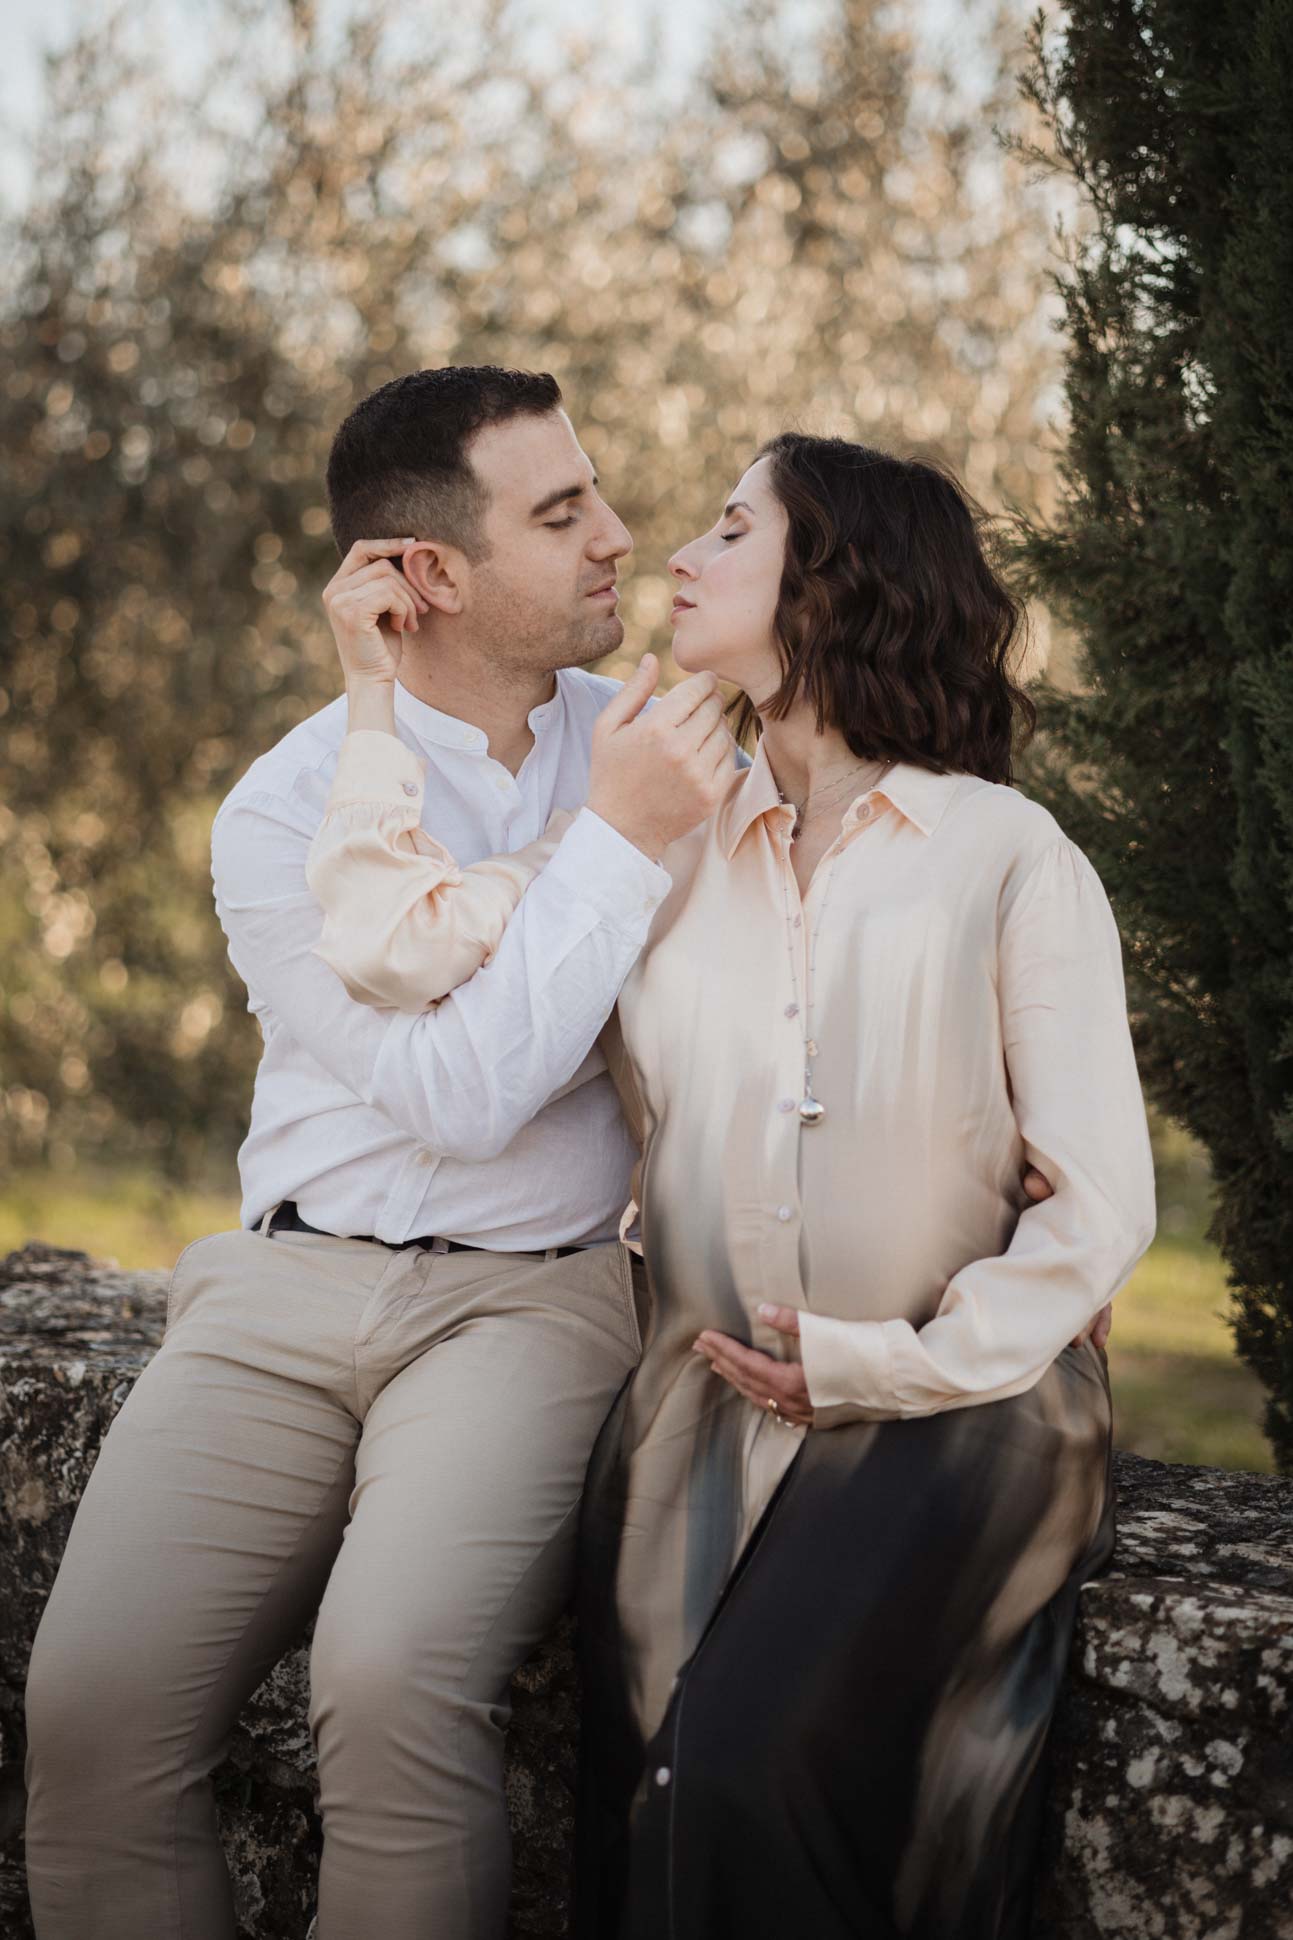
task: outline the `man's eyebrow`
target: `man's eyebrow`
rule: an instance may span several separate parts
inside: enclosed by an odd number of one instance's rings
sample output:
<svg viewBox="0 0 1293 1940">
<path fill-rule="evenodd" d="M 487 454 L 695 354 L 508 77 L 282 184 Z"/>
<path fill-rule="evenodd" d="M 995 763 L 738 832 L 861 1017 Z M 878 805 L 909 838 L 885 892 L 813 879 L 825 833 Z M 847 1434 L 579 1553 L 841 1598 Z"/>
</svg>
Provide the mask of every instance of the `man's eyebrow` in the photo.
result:
<svg viewBox="0 0 1293 1940">
<path fill-rule="evenodd" d="M 578 483 L 555 491 L 544 498 L 531 509 L 530 517 L 535 518 L 563 503 L 582 496 L 587 488 L 586 483 Z M 594 487 L 600 482 L 595 474 L 590 482 Z"/>
<path fill-rule="evenodd" d="M 754 516 L 752 508 L 745 501 L 733 500 L 724 509 L 723 518 L 730 517 L 735 511 L 744 510 Z"/>
</svg>

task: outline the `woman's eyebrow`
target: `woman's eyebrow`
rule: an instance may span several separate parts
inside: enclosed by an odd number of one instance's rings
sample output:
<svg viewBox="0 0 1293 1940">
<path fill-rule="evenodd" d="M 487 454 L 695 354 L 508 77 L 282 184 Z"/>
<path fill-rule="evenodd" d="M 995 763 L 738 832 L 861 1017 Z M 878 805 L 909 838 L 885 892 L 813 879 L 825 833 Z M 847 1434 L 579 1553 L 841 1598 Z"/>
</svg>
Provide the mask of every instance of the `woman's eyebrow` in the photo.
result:
<svg viewBox="0 0 1293 1940">
<path fill-rule="evenodd" d="M 745 501 L 733 500 L 724 509 L 723 518 L 729 517 L 738 510 L 744 510 L 754 517 L 752 509 Z"/>
</svg>

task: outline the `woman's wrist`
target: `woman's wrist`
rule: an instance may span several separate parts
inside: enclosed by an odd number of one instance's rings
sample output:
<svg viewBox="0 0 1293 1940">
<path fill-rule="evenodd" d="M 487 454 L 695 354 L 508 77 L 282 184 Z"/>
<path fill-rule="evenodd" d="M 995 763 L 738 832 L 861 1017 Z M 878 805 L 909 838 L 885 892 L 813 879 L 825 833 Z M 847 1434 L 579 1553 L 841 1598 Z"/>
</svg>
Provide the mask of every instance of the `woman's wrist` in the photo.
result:
<svg viewBox="0 0 1293 1940">
<path fill-rule="evenodd" d="M 348 716 L 347 731 L 372 730 L 395 734 L 394 681 L 355 681 L 347 685 Z"/>
</svg>

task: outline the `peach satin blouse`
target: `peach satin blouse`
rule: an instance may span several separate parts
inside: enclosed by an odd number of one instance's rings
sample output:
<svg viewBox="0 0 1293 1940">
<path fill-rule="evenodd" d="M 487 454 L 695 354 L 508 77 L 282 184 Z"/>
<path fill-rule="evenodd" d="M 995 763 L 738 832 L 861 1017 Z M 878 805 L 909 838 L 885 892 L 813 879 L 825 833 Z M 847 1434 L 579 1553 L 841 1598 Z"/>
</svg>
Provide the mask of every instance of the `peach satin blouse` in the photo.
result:
<svg viewBox="0 0 1293 1940">
<path fill-rule="evenodd" d="M 1124 1281 L 1154 1234 L 1154 1186 L 1147 1126 L 1127 1022 L 1119 935 L 1095 869 L 1044 809 L 1008 787 L 901 763 L 854 801 L 802 899 L 790 864 L 790 822 L 761 744 L 751 767 L 734 775 L 720 811 L 663 856 L 672 883 L 601 1040 L 642 1154 L 624 1228 L 661 1286 L 722 1285 L 730 1330 L 775 1356 L 794 1349 L 757 1314 L 764 1301 L 800 1309 L 800 1351 L 819 1425 L 925 1415 L 1027 1390 Z M 328 915 L 320 951 L 364 1000 L 417 1009 L 472 972 L 557 836 L 471 872 L 411 841 L 409 783 L 420 797 L 421 763 L 394 737 L 352 736 L 312 858 L 310 880 Z M 820 1125 L 802 1125 L 804 1001 L 809 960 L 814 960 L 814 1090 L 826 1111 Z M 1026 1159 L 1050 1179 L 1055 1196 L 1040 1205 L 1025 1202 L 1019 1180 Z"/>
</svg>

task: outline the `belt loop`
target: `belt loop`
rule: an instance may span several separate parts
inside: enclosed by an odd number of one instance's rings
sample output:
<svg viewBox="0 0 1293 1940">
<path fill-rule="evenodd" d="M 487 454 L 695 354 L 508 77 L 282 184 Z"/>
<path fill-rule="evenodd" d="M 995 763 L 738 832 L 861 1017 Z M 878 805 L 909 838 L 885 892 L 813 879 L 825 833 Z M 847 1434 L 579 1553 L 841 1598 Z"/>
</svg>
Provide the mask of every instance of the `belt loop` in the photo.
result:
<svg viewBox="0 0 1293 1940">
<path fill-rule="evenodd" d="M 434 1253 L 444 1254 L 448 1252 L 449 1248 L 449 1243 L 447 1239 L 442 1236 L 435 1236 L 432 1241 L 429 1250 Z"/>
<path fill-rule="evenodd" d="M 544 1256 L 545 1263 L 552 1261 L 558 1258 L 560 1248 L 553 1246 L 546 1249 Z"/>
<path fill-rule="evenodd" d="M 284 1202 L 280 1201 L 271 1205 L 255 1229 L 257 1233 L 263 1236 L 268 1236 L 270 1223 L 274 1215 Z"/>
</svg>

